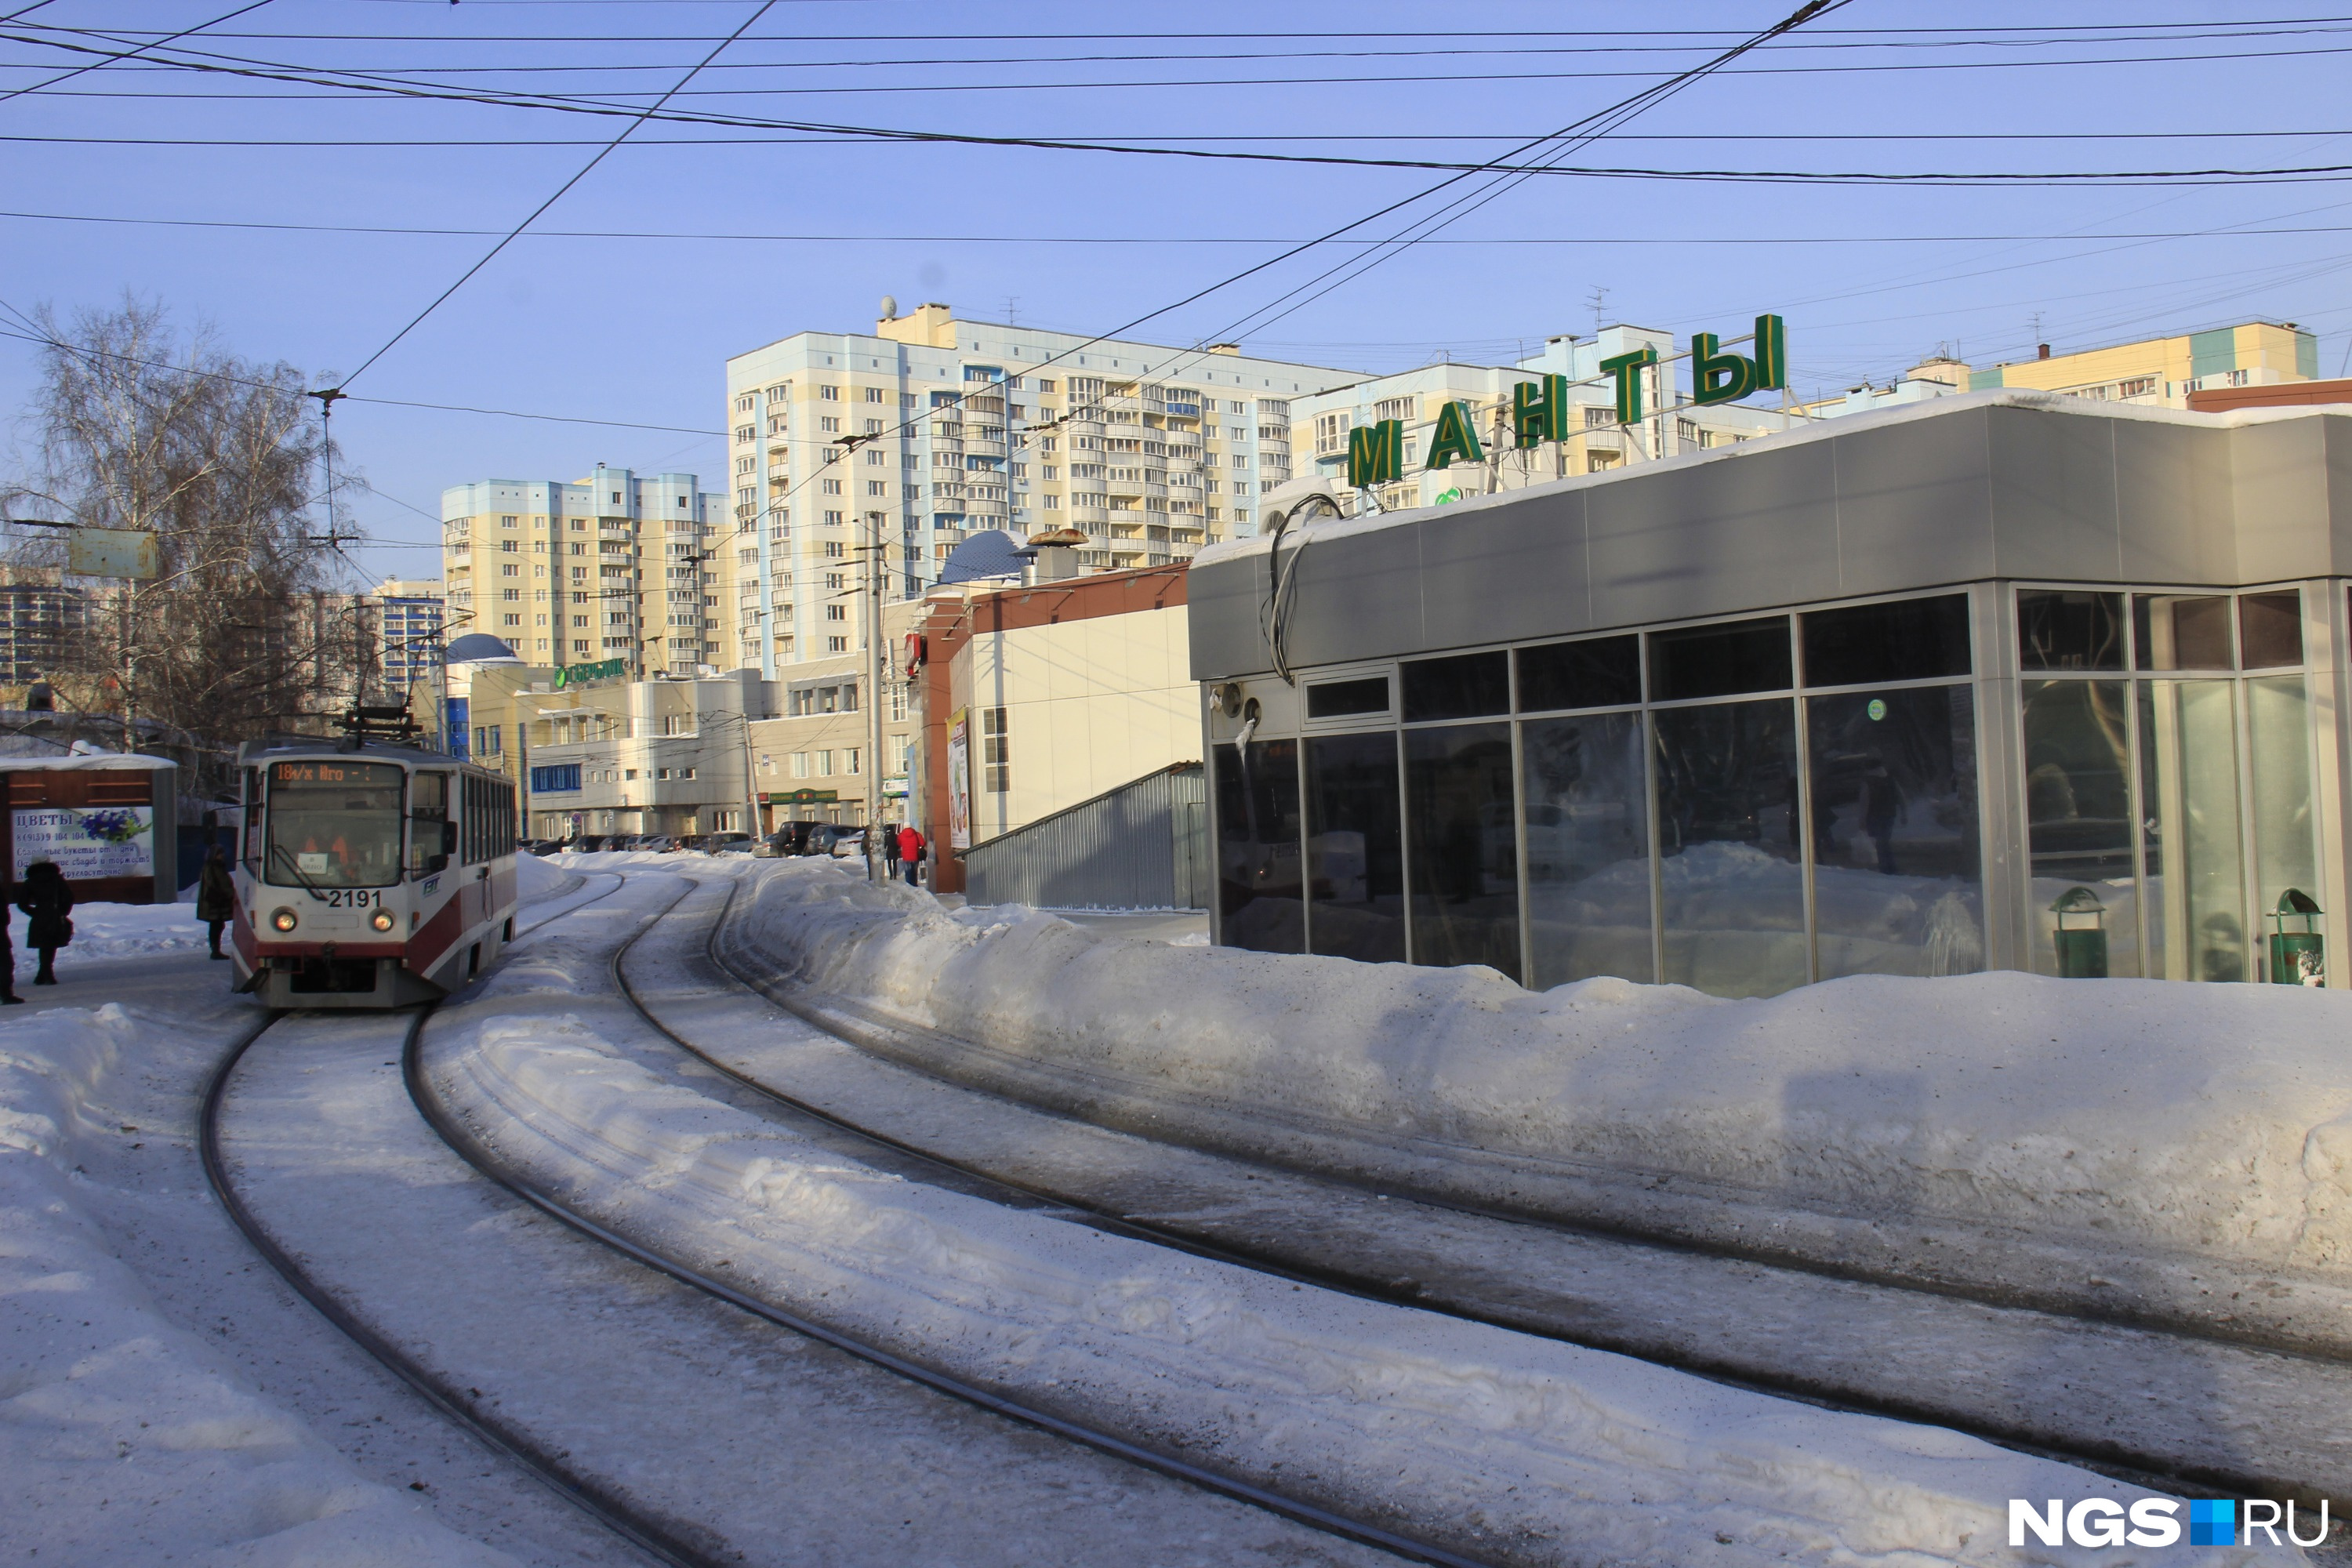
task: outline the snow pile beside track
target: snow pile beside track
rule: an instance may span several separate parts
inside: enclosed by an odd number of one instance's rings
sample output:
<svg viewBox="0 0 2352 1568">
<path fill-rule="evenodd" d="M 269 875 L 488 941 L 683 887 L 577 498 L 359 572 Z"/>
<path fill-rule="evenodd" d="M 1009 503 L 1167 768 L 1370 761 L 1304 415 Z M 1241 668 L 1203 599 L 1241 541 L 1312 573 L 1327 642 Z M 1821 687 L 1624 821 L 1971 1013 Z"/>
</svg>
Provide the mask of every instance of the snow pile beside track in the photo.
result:
<svg viewBox="0 0 2352 1568">
<path fill-rule="evenodd" d="M 2011 1552 L 2006 1545 L 2007 1499 L 2147 1494 L 1941 1429 L 1818 1410 L 1696 1379 L 1637 1361 L 1319 1289 L 874 1171 L 732 1107 L 656 1079 L 576 1015 L 551 1016 L 534 993 L 562 979 L 552 955 L 534 978 L 444 1010 L 425 1064 L 436 1094 L 506 1162 L 609 1226 L 800 1315 L 1024 1403 L 1360 1519 L 1428 1531 L 1457 1552 L 1527 1563 L 1831 1564 L 2229 1563 L 2242 1555 L 2198 1549 Z"/>
<path fill-rule="evenodd" d="M 419 1501 L 363 1479 L 296 1420 L 238 1385 L 205 1342 L 165 1321 L 135 1275 L 111 1254 L 75 1196 L 76 1144 L 121 1058 L 138 1049 L 137 1028 L 118 1005 L 97 1010 L 58 1009 L 0 1022 L 0 1331 L 8 1349 L 0 1391 L 0 1554 L 15 1561 L 395 1568 L 395 1564 L 510 1564 L 511 1559 L 423 1518 Z"/>
<path fill-rule="evenodd" d="M 194 918 L 192 903 L 137 905 L 105 902 L 79 903 L 72 911 L 75 937 L 66 952 L 67 959 L 106 958 L 200 949 L 206 945 L 206 927 Z M 12 934 L 21 943 L 24 930 L 20 924 Z"/>
<path fill-rule="evenodd" d="M 518 901 L 527 903 L 555 896 L 579 884 L 579 879 L 551 864 L 541 857 L 519 853 L 516 858 Z"/>
<path fill-rule="evenodd" d="M 927 896 L 783 866 L 767 869 L 724 937 L 734 956 L 917 1029 L 896 1050 L 929 1067 L 1141 1131 L 1586 1222 L 2056 1306 L 2141 1315 L 2293 1343 L 2352 1346 L 2352 999 L 2301 987 L 2056 981 L 2005 972 L 1941 980 L 1855 977 L 1746 1003 L 1604 978 L 1531 994 L 1485 968 L 1436 969 L 1116 941 L 1016 906 L 947 911 Z"/>
</svg>

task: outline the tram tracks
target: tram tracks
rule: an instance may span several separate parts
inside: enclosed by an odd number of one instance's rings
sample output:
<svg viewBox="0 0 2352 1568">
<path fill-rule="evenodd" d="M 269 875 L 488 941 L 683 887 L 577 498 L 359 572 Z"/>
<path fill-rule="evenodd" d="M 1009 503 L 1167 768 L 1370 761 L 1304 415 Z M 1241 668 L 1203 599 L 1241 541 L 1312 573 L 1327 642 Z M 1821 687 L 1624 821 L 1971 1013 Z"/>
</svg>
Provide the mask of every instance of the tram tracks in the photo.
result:
<svg viewBox="0 0 2352 1568">
<path fill-rule="evenodd" d="M 1089 1185 L 1084 1156 L 1058 1167 L 941 1145 L 935 1116 L 926 1130 L 846 1110 L 839 1094 L 803 1095 L 762 1079 L 760 1064 L 723 1049 L 707 1049 L 670 1021 L 677 1010 L 632 982 L 626 960 L 655 931 L 674 931 L 678 910 L 710 886 L 688 881 L 674 900 L 650 915 L 609 954 L 612 980 L 622 1001 L 667 1046 L 781 1115 L 823 1125 L 835 1139 L 861 1142 L 888 1163 L 928 1166 L 933 1180 L 1022 1207 L 1066 1209 L 1072 1218 L 1101 1229 L 1326 1288 L 1639 1357 L 1715 1379 L 1836 1408 L 1922 1419 L 1969 1431 L 2011 1447 L 2173 1490 L 2211 1487 L 2283 1496 L 2340 1491 L 2323 1465 L 2317 1480 L 2259 1464 L 2201 1462 L 2199 1454 L 2082 1429 L 2052 1430 L 2051 1412 L 1983 1407 L 1956 1411 L 1951 1401 L 1920 1401 L 1833 1377 L 1795 1374 L 1696 1343 L 1692 1323 L 1628 1333 L 1622 1312 L 1613 1322 L 1598 1322 L 1566 1293 L 1504 1289 L 1492 1269 L 1472 1265 L 1451 1279 L 1429 1265 L 1445 1240 L 1419 1215 L 1420 1232 L 1404 1247 L 1367 1228 L 1373 1218 L 1387 1227 L 1419 1208 L 1351 1185 L 1187 1150 L 1165 1149 L 1183 1168 L 1133 1174 L 1133 1162 L 1110 1163 L 1129 1176 Z M 973 1385 L 784 1309 L 583 1214 L 508 1165 L 440 1104 L 420 1064 L 425 1018 L 421 1014 L 404 1037 L 400 1068 L 410 1101 L 439 1139 L 488 1181 L 600 1246 L 730 1307 L 985 1411 L 1381 1551 L 1422 1561 L 1454 1563 L 1475 1560 L 1215 1472 L 1027 1405 L 1002 1390 Z M 485 1439 L 541 1473 L 559 1492 L 593 1511 L 616 1509 L 616 1531 L 666 1562 L 706 1562 L 693 1541 L 665 1534 L 662 1519 L 633 1520 L 625 1499 L 600 1497 L 559 1458 L 529 1451 L 528 1434 L 521 1447 L 486 1434 Z M 786 1007 L 842 1040 L 838 1016 L 733 970 L 719 951 L 718 935 L 741 882 L 730 877 L 719 909 L 702 935 L 701 963 L 754 1008 L 761 1000 Z M 2239 1352 L 2237 1363 L 2210 1367 L 2194 1392 L 2207 1398 L 2248 1369 L 2244 1355 L 2267 1356 L 2271 1364 L 2253 1382 L 2258 1391 L 2313 1372 L 2302 1359 Z M 957 1120 L 980 1104 L 1012 1121 L 1073 1128 L 1069 1120 L 939 1077 L 930 1081 L 959 1091 Z M 218 1168 L 215 1122 L 218 1099 L 236 1063 L 234 1055 L 216 1077 L 205 1104 L 206 1168 L 239 1223 L 268 1258 L 272 1251 L 232 1199 Z M 1311 1202 L 1355 1211 L 1363 1223 L 1302 1237 L 1270 1222 Z M 1928 1343 L 1952 1328 L 1937 1312 L 2005 1313 L 1979 1304 L 1925 1298 L 1925 1321 L 1902 1324 L 1896 1343 Z M 1453 1213 L 1430 1211 L 1456 1226 L 1507 1226 L 1524 1247 L 1532 1229 L 1524 1220 Z M 1702 1259 L 1738 1271 L 1749 1289 L 1775 1274 L 1747 1259 Z M 479 1415 L 445 1386 L 434 1403 L 473 1430 Z M 2147 1334 L 2108 1324 L 2056 1324 L 2077 1336 L 2110 1339 Z M 1238 1204 L 1214 1201 L 1212 1176 L 1260 1188 Z M 604 898 L 625 884 L 615 876 L 614 888 L 533 923 L 525 936 Z M 1131 1135 L 1080 1125 L 1080 1130 L 1134 1152 Z M 1625 1249 L 1622 1238 L 1575 1237 L 1577 1246 Z M 351 1328 L 290 1274 L 289 1281 L 351 1333 Z M 1811 1285 L 1829 1290 L 1883 1289 L 1814 1279 Z M 2049 1331 L 2048 1314 L 2005 1312 Z M 1417 1275 L 1391 1273 L 1401 1258 Z M 2330 1394 L 2305 1405 L 2325 1412 Z M 387 1361 L 414 1387 L 410 1373 Z M 261 1030 L 238 1045 L 237 1057 Z M 376 1354 L 361 1333 L 352 1337 Z"/>
<path fill-rule="evenodd" d="M 699 955 L 707 970 L 882 1063 L 961 1092 L 956 1118 L 929 1117 L 926 1135 L 910 1139 L 852 1105 L 887 1106 L 887 1097 L 835 1073 L 830 1099 L 783 1089 L 749 1060 L 708 1051 L 668 1027 L 630 990 L 656 1028 L 711 1068 L 802 1112 L 945 1170 L 1177 1247 L 1329 1288 L 1607 1351 L 1820 1405 L 1950 1426 L 2001 1445 L 2168 1490 L 2317 1499 L 2352 1494 L 2352 1442 L 2339 1414 L 2352 1405 L 2352 1367 L 2337 1359 L 1786 1268 L 1684 1244 L 1665 1245 L 1367 1184 L 1349 1176 L 1279 1166 L 1106 1127 L 974 1081 L 941 1055 L 954 1045 L 918 1040 L 730 963 L 719 942 L 740 881 L 710 924 Z"/>
<path fill-rule="evenodd" d="M 1210 1471 L 949 1376 L 789 1311 L 596 1222 L 509 1167 L 439 1104 L 420 1065 L 423 1044 L 436 1006 L 410 1014 L 401 1030 L 397 1058 L 405 1105 L 439 1142 L 499 1191 L 593 1243 L 597 1249 L 686 1287 L 726 1309 L 849 1356 L 992 1417 L 1003 1417 L 1064 1442 L 1183 1483 L 1176 1496 L 1187 1489 L 1213 1493 L 1335 1539 L 1372 1547 L 1370 1553 L 1333 1556 L 1285 1541 L 1248 1541 L 1235 1548 L 1234 1560 L 1369 1563 L 1395 1556 L 1444 1564 L 1471 1564 L 1474 1559 L 1410 1542 L 1391 1533 Z M 237 1228 L 291 1288 L 357 1345 L 447 1417 L 656 1561 L 700 1567 L 743 1561 L 724 1532 L 700 1529 L 659 1507 L 647 1507 L 608 1472 L 525 1422 L 503 1418 L 490 1376 L 473 1383 L 438 1369 L 402 1337 L 371 1322 L 365 1299 L 355 1302 L 327 1280 L 247 1203 L 223 1138 L 224 1106 L 242 1063 L 271 1030 L 291 1026 L 327 1030 L 388 1022 L 376 1015 L 321 1016 L 278 1014 L 231 1043 L 207 1085 L 198 1126 L 206 1178 Z M 1049 1478 L 1074 1499 L 1102 1491 L 1099 1473 Z M 602 900 L 625 884 L 616 877 L 614 888 L 533 923 L 517 940 Z M 1164 1495 L 1142 1512 L 1146 1522 L 1171 1510 Z M 979 1479 L 971 1476 L 960 1489 L 968 1498 Z"/>
</svg>

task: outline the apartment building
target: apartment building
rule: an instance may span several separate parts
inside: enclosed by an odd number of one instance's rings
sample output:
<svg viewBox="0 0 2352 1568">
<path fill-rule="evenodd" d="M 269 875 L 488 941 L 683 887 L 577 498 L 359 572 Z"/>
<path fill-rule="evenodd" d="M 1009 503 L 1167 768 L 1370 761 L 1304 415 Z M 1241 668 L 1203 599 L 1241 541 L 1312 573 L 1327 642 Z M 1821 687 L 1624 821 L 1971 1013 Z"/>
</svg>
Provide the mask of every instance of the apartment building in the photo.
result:
<svg viewBox="0 0 2352 1568">
<path fill-rule="evenodd" d="M 2063 353 L 2041 343 L 2035 358 L 1975 368 L 1956 356 L 1938 354 L 1928 359 L 1884 387 L 1865 384 L 1803 406 L 1807 416 L 1821 417 L 1865 412 L 1956 392 L 2011 388 L 2048 391 L 2099 401 L 2187 410 L 2192 394 L 2309 382 L 2319 375 L 2315 337 L 2293 322 L 2252 321 L 2209 331 L 2182 333 Z"/>
<path fill-rule="evenodd" d="M 444 657 L 445 602 L 443 583 L 438 580 L 409 580 L 394 578 L 384 581 L 373 591 L 374 629 L 377 645 L 378 675 L 384 689 L 401 696 L 436 686 Z"/>
<path fill-rule="evenodd" d="M 21 688 L 57 668 L 69 640 L 80 633 L 90 607 L 83 590 L 63 584 L 62 573 L 55 568 L 14 566 L 0 568 L 0 686 Z M 19 690 L 8 706 L 23 707 L 23 693 Z"/>
<path fill-rule="evenodd" d="M 727 374 L 733 531 L 718 540 L 712 652 L 773 676 L 789 665 L 855 652 L 857 562 L 873 558 L 897 601 L 917 596 L 936 579 L 938 563 L 970 532 L 998 528 L 1017 536 L 1068 526 L 1089 535 L 1080 570 L 1107 571 L 1181 562 L 1210 542 L 1253 532 L 1258 496 L 1291 478 L 1294 401 L 1361 378 L 1358 373 L 1244 355 L 1231 346 L 1192 350 L 959 319 L 947 304 L 927 303 L 902 316 L 888 300 L 872 334 L 802 332 L 730 359 Z"/>
<path fill-rule="evenodd" d="M 1789 427 L 1791 416 L 1779 409 L 1738 404 L 1694 405 L 1678 383 L 1677 367 L 1690 357 L 1667 331 L 1620 324 L 1588 338 L 1566 333 L 1548 339 L 1543 352 L 1507 367 L 1445 363 L 1361 380 L 1293 401 L 1292 416 L 1309 456 L 1297 471 L 1328 476 L 1350 505 L 1357 492 L 1346 483 L 1351 431 L 1394 419 L 1402 426 L 1402 477 L 1378 487 L 1380 510 L 1431 506 L 1724 445 Z M 1513 422 L 1517 388 L 1556 375 L 1567 380 L 1570 403 L 1561 437 L 1519 447 Z M 1641 372 L 1641 418 L 1621 422 L 1614 374 L 1601 371 L 1601 363 L 1646 350 L 1657 362 Z M 1441 417 L 1468 428 L 1474 449 L 1430 468 Z"/>
<path fill-rule="evenodd" d="M 856 649 L 804 658 L 786 666 L 775 685 L 779 694 L 776 716 L 751 726 L 751 757 L 763 830 L 794 820 L 865 826 L 870 784 L 876 787 L 883 821 L 902 822 L 917 725 L 915 691 L 905 671 L 904 640 L 924 612 L 920 599 L 886 602 L 881 614 L 885 646 L 880 688 L 881 753 L 875 755 L 873 676 L 862 635 Z"/>
<path fill-rule="evenodd" d="M 484 479 L 443 491 L 446 629 L 450 633 L 482 632 L 499 637 L 528 662 L 548 665 L 619 658 L 638 677 L 658 672 L 688 677 L 724 660 L 709 555 L 724 507 L 723 499 L 702 491 L 695 474 L 672 472 L 646 476 L 600 464 L 588 476 L 572 482 Z"/>
</svg>

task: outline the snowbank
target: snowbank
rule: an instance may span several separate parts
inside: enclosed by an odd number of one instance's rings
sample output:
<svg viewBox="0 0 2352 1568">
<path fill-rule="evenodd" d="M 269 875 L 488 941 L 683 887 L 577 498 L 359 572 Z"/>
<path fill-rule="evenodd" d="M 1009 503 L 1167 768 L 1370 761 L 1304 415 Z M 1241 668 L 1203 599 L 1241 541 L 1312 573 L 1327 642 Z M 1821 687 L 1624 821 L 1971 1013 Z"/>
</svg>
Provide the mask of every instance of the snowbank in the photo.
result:
<svg viewBox="0 0 2352 1568">
<path fill-rule="evenodd" d="M 194 917 L 192 902 L 143 905 L 96 902 L 76 905 L 71 916 L 76 934 L 63 955 L 67 960 L 117 957 L 204 949 L 206 945 L 206 927 Z M 21 948 L 24 932 L 22 917 L 12 912 L 12 939 L 19 944 L 18 959 L 26 956 Z"/>
<path fill-rule="evenodd" d="M 493 1565 L 512 1560 L 422 1517 L 416 1500 L 363 1479 L 302 1425 L 237 1384 L 205 1342 L 165 1321 L 135 1275 L 112 1255 L 75 1198 L 76 1145 L 91 1101 L 126 1051 L 136 1053 L 138 1028 L 118 1005 L 97 1010 L 60 1009 L 0 1021 L 0 1330 L 9 1349 L 0 1386 L 0 1556 L 37 1561 L 394 1568 L 417 1563 Z"/>
<path fill-rule="evenodd" d="M 436 1091 L 506 1159 L 606 1224 L 801 1314 L 1025 1402 L 1345 1511 L 1427 1535 L 1471 1554 L 1531 1563 L 1830 1564 L 2225 1563 L 2244 1555 L 2200 1549 L 2012 1552 L 2006 1546 L 2007 1500 L 2148 1494 L 1938 1428 L 1828 1412 L 1700 1380 L 1627 1358 L 1323 1290 L 872 1170 L 756 1117 L 654 1077 L 578 1015 L 550 1013 L 576 980 L 551 950 L 494 993 L 444 1009 L 426 1058 Z"/>
<path fill-rule="evenodd" d="M 1436 969 L 1119 942 L 1017 907 L 948 911 L 911 889 L 871 889 L 784 864 L 766 869 L 723 938 L 736 953 L 913 1029 L 876 1042 L 924 1065 L 1158 1136 L 1339 1170 L 1465 1199 L 2015 1300 L 2145 1317 L 2289 1344 L 2352 1347 L 2352 996 L 2299 987 L 2056 981 L 2007 972 L 1931 980 L 1865 975 L 1744 1003 L 1603 978 L 1530 994 L 1487 969 Z"/>
<path fill-rule="evenodd" d="M 541 857 L 520 853 L 516 858 L 518 901 L 526 903 L 551 897 L 578 885 L 579 879 L 551 864 Z"/>
</svg>

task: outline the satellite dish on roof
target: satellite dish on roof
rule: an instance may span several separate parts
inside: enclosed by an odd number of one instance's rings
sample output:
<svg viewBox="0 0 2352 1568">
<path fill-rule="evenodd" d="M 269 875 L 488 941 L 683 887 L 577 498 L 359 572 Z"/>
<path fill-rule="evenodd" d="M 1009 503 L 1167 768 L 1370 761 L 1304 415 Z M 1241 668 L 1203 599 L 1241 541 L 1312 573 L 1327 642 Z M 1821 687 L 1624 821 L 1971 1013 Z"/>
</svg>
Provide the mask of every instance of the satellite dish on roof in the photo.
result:
<svg viewBox="0 0 2352 1568">
<path fill-rule="evenodd" d="M 943 585 L 965 582 L 1007 577 L 1020 578 L 1024 563 L 1010 536 L 999 530 L 986 530 L 970 535 L 955 547 L 940 568 L 938 582 Z"/>
</svg>

